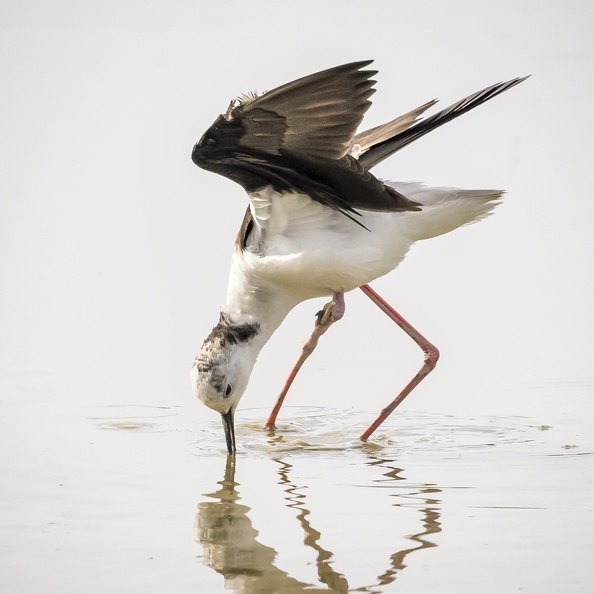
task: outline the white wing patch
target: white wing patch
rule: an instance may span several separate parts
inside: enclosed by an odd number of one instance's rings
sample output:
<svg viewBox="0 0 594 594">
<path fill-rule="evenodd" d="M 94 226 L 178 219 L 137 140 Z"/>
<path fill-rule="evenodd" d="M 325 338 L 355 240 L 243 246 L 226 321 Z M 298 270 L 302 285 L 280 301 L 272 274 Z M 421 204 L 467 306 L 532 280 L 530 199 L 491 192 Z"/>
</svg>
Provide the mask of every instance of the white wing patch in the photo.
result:
<svg viewBox="0 0 594 594">
<path fill-rule="evenodd" d="M 313 200 L 307 195 L 295 192 L 276 192 L 269 186 L 257 192 L 249 193 L 251 214 L 258 229 L 266 255 L 285 255 L 314 247 L 320 243 L 327 244 L 330 235 L 335 234 L 341 237 L 348 237 L 356 225 L 340 212 Z"/>
</svg>

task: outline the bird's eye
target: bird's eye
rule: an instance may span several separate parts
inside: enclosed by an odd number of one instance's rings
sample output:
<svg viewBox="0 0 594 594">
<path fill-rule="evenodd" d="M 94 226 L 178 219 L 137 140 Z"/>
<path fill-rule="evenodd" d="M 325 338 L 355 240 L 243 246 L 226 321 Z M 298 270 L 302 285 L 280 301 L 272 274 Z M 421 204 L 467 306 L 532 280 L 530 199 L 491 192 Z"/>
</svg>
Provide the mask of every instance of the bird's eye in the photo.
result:
<svg viewBox="0 0 594 594">
<path fill-rule="evenodd" d="M 229 383 L 226 388 L 225 395 L 225 397 L 229 397 L 231 395 L 232 389 L 232 385 Z"/>
</svg>

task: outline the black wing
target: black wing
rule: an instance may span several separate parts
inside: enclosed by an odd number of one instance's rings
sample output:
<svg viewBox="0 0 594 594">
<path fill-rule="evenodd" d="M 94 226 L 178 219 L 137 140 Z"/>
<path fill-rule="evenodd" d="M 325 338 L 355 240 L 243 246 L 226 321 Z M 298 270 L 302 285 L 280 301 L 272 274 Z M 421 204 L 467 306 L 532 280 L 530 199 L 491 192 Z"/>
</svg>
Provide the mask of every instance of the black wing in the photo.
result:
<svg viewBox="0 0 594 594">
<path fill-rule="evenodd" d="M 373 87 L 376 81 L 371 79 L 378 71 L 360 69 L 369 65 L 372 61 L 362 61 L 333 68 L 301 78 L 231 108 L 227 118 L 241 120 L 246 134 L 241 138 L 240 145 L 251 149 L 280 154 L 281 149 L 287 152 L 305 154 L 312 158 L 339 159 L 347 154 L 353 137 L 371 103 L 368 98 L 376 91 Z"/>
<path fill-rule="evenodd" d="M 363 61 L 340 66 L 299 79 L 257 97 L 233 101 L 226 114 L 219 117 L 193 148 L 192 159 L 199 166 L 234 180 L 250 192 L 269 186 L 278 191 L 298 191 L 306 193 L 314 200 L 341 211 L 352 219 L 359 209 L 390 211 L 416 210 L 419 206 L 376 179 L 362 164 L 348 154 L 357 128 L 370 105 L 369 97 L 373 94 L 375 81 L 370 78 L 378 72 L 364 69 L 371 61 Z"/>
<path fill-rule="evenodd" d="M 371 168 L 405 146 L 438 127 L 450 121 L 493 98 L 523 81 L 529 77 L 523 77 L 496 84 L 486 88 L 469 96 L 441 111 L 413 125 L 407 129 L 373 146 L 360 156 L 359 160 L 366 168 Z"/>
</svg>

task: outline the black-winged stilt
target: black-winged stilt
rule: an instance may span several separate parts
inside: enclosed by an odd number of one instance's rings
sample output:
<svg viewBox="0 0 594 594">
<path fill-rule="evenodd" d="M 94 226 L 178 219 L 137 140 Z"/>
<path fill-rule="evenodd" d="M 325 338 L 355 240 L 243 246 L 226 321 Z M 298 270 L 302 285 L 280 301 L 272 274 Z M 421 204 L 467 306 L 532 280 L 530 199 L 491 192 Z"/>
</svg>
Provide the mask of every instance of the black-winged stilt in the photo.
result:
<svg viewBox="0 0 594 594">
<path fill-rule="evenodd" d="M 377 71 L 365 69 L 372 61 L 363 61 L 332 68 L 291 82 L 261 95 L 244 95 L 231 102 L 225 114 L 220 115 L 193 148 L 192 159 L 198 166 L 237 181 L 249 195 L 249 205 L 239 231 L 230 271 L 227 298 L 218 322 L 196 356 L 191 373 L 194 391 L 202 402 L 222 415 L 228 452 L 235 452 L 234 412 L 244 392 L 259 352 L 292 309 L 303 300 L 330 295 L 332 299 L 318 314 L 315 327 L 285 385 L 265 426 L 273 427 L 282 402 L 298 370 L 315 347 L 320 336 L 344 314 L 344 293 L 359 288 L 421 347 L 426 356 L 422 368 L 361 436 L 365 441 L 406 396 L 434 368 L 440 352 L 367 285 L 397 267 L 415 241 L 434 237 L 486 217 L 501 200 L 502 191 L 426 187 L 418 183 L 382 182 L 369 169 L 418 138 L 525 80 L 520 78 L 490 86 L 423 120 L 418 117 L 436 102 L 431 101 L 386 124 L 356 135 L 356 130 L 369 106 Z"/>
</svg>

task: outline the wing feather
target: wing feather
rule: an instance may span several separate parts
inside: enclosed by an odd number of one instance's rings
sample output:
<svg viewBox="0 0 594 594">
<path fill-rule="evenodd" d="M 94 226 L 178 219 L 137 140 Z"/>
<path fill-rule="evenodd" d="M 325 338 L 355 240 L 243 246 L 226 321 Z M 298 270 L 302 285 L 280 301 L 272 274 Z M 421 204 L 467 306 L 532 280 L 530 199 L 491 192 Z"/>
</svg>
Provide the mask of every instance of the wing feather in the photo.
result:
<svg viewBox="0 0 594 594">
<path fill-rule="evenodd" d="M 405 146 L 440 126 L 454 119 L 493 98 L 529 78 L 523 77 L 495 84 L 470 95 L 439 112 L 434 114 L 399 133 L 376 144 L 360 157 L 360 161 L 367 167 L 371 168 Z"/>
<path fill-rule="evenodd" d="M 370 78 L 378 72 L 376 70 L 360 70 L 372 62 L 364 61 L 348 64 L 313 74 L 281 86 L 231 110 L 229 118 L 241 121 L 246 131 L 240 142 L 245 148 L 256 148 L 259 144 L 258 135 L 267 135 L 269 145 L 277 151 L 282 148 L 289 152 L 307 154 L 314 158 L 339 159 L 347 154 L 353 137 L 371 103 L 368 98 L 376 91 L 372 87 L 376 82 Z M 276 121 L 273 129 L 269 127 Z"/>
<path fill-rule="evenodd" d="M 418 210 L 419 204 L 410 200 L 372 175 L 368 170 L 401 148 L 432 130 L 485 102 L 524 80 L 520 78 L 488 87 L 425 119 L 418 119 L 435 101 L 429 102 L 387 123 L 356 135 L 356 131 L 371 103 L 369 99 L 375 90 L 373 77 L 378 71 L 365 69 L 372 61 L 361 61 L 343 65 L 307 76 L 281 86 L 260 96 L 248 95 L 231 103 L 226 113 L 218 118 L 193 148 L 192 160 L 201 167 L 225 176 L 242 185 L 249 194 L 270 186 L 275 193 L 299 192 L 324 205 L 339 211 L 356 223 L 361 210 L 392 212 Z M 240 234 L 245 242 L 250 234 L 249 213 Z"/>
</svg>

